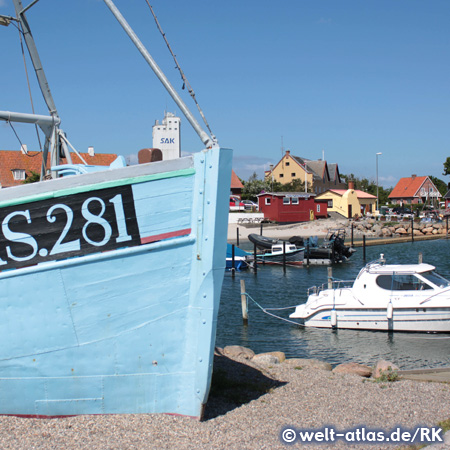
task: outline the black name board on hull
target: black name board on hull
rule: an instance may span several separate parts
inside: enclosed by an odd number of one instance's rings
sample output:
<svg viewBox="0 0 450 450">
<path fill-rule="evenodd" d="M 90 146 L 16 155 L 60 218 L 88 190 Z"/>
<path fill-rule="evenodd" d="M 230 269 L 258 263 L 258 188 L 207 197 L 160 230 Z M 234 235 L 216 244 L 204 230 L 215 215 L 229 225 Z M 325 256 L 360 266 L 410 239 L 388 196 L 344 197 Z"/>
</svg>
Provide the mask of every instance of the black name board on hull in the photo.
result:
<svg viewBox="0 0 450 450">
<path fill-rule="evenodd" d="M 141 245 L 131 185 L 122 186 L 82 193 L 0 208 L 0 271 L 27 266 L 47 261 L 62 259 L 126 247 Z"/>
</svg>

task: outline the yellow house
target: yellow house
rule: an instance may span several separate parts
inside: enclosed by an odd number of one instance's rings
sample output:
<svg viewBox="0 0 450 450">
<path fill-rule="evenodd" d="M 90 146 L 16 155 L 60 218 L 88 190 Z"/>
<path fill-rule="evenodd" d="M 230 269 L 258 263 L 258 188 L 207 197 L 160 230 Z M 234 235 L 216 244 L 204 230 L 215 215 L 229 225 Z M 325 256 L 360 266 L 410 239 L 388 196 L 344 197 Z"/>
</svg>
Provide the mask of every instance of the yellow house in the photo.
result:
<svg viewBox="0 0 450 450">
<path fill-rule="evenodd" d="M 270 181 L 273 175 L 273 181 L 276 181 L 285 184 L 289 183 L 296 179 L 300 179 L 303 183 L 307 180 L 308 191 L 312 191 L 314 173 L 307 168 L 306 164 L 302 163 L 294 157 L 290 155 L 290 151 L 288 149 L 285 154 L 277 164 L 270 170 L 265 172 L 265 177 Z"/>
<path fill-rule="evenodd" d="M 362 191 L 353 189 L 353 187 L 350 183 L 349 189 L 331 189 L 322 194 L 316 196 L 316 200 L 328 200 L 328 212 L 336 212 L 347 218 L 358 217 L 375 211 L 376 207 L 376 196 L 367 193 Z"/>
<path fill-rule="evenodd" d="M 282 184 L 286 184 L 298 179 L 302 182 L 307 184 L 307 191 L 317 194 L 323 193 L 330 189 L 343 189 L 347 186 L 341 180 L 337 163 L 329 164 L 323 160 L 312 160 L 292 155 L 288 149 L 285 154 L 275 166 L 271 166 L 271 170 L 265 172 L 265 177 L 268 182 L 272 180 Z"/>
</svg>

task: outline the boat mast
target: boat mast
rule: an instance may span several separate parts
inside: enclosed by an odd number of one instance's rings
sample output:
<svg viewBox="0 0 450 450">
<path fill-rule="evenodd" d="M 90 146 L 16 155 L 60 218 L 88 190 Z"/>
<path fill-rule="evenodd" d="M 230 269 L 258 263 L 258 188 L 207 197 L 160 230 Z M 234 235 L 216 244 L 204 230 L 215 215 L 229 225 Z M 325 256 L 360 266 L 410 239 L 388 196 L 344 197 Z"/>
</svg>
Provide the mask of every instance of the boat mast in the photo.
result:
<svg viewBox="0 0 450 450">
<path fill-rule="evenodd" d="M 117 8 L 111 0 L 104 0 L 104 1 L 118 21 L 152 69 L 183 113 L 202 141 L 205 147 L 217 146 L 217 140 L 212 138 L 203 130 L 198 122 L 189 110 L 181 98 L 170 83 L 165 75 L 153 59 L 145 47 Z"/>
<path fill-rule="evenodd" d="M 21 0 L 13 0 L 16 13 L 16 19 L 20 24 L 23 34 L 42 94 L 49 111 L 50 117 L 35 115 L 4 112 L 6 114 L 1 114 L 0 118 L 6 120 L 38 124 L 43 131 L 46 137 L 43 153 L 41 172 L 41 180 L 45 177 L 47 170 L 47 161 L 49 146 L 51 149 L 51 165 L 59 165 L 60 155 L 59 150 L 61 146 L 59 134 L 62 132 L 59 127 L 60 119 L 43 68 L 25 13 L 30 8 L 40 0 L 34 0 L 31 4 L 24 8 Z M 71 157 L 66 145 L 62 144 L 62 149 L 69 163 L 71 163 Z"/>
</svg>

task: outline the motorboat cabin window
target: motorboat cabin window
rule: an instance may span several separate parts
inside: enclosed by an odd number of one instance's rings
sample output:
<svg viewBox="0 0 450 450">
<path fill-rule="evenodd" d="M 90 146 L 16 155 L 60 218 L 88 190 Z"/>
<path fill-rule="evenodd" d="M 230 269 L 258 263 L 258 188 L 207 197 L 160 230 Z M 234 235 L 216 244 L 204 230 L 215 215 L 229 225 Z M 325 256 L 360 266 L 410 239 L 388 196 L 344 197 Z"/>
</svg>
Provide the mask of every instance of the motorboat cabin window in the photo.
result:
<svg viewBox="0 0 450 450">
<path fill-rule="evenodd" d="M 422 276 L 435 285 L 441 288 L 450 287 L 450 281 L 446 279 L 435 271 L 431 271 L 427 272 L 421 273 L 421 277 Z"/>
<path fill-rule="evenodd" d="M 414 275 L 406 275 L 390 274 L 388 275 L 379 275 L 376 280 L 377 285 L 383 289 L 396 291 L 413 290 L 424 290 L 433 289 L 430 285 L 425 282 Z"/>
</svg>

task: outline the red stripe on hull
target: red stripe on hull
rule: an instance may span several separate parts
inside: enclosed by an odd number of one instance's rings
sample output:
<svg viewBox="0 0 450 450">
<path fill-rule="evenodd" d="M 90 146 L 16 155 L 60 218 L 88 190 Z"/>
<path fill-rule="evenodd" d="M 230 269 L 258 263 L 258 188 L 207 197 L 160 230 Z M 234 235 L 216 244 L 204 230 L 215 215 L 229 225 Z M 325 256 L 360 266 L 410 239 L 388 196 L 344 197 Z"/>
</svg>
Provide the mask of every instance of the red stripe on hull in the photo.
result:
<svg viewBox="0 0 450 450">
<path fill-rule="evenodd" d="M 190 234 L 191 233 L 191 229 L 182 229 L 184 230 L 180 230 L 172 232 L 155 235 L 141 238 L 141 243 L 144 244 L 159 241 L 166 239 L 175 237 L 186 236 Z"/>
</svg>

